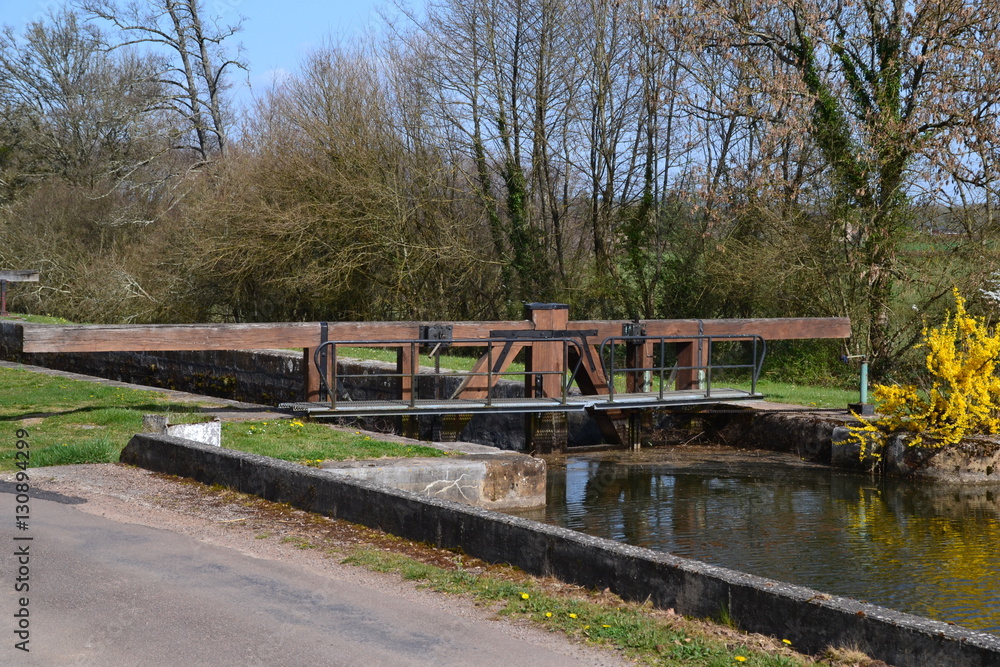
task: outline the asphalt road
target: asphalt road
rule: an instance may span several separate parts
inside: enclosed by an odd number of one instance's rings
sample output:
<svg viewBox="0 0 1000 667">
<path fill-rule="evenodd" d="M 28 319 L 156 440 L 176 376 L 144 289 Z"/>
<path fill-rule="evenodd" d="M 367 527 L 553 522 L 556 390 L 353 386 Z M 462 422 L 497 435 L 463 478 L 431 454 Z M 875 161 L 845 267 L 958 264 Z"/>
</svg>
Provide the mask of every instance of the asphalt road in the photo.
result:
<svg viewBox="0 0 1000 667">
<path fill-rule="evenodd" d="M 134 524 L 80 510 L 89 500 L 81 495 L 36 490 L 30 500 L 29 530 L 15 529 L 15 488 L 11 482 L 0 482 L 0 640 L 0 665 L 434 665 L 554 665 L 617 664 L 609 655 L 541 636 L 550 634 L 534 630 L 520 633 L 477 614 L 450 611 L 447 604 L 430 604 L 388 587 L 327 575 L 293 562 L 259 557 L 170 530 Z M 16 649 L 21 597 L 27 598 L 29 653 Z M 27 566 L 27 581 L 17 582 L 19 569 Z M 17 584 L 28 583 L 28 591 L 15 592 Z"/>
</svg>

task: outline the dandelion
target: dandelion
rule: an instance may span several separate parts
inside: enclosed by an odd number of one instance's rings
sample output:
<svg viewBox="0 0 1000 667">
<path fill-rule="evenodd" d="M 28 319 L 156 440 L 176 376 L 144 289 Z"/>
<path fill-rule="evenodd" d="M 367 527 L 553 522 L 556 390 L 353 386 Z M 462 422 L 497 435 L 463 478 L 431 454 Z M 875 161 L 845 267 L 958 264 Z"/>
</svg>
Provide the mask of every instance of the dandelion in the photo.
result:
<svg viewBox="0 0 1000 667">
<path fill-rule="evenodd" d="M 546 612 L 545 614 L 546 618 L 550 618 L 553 616 L 552 612 Z"/>
<path fill-rule="evenodd" d="M 521 598 L 524 600 L 528 600 L 530 596 L 529 595 L 527 592 L 522 592 L 521 594 Z"/>
<path fill-rule="evenodd" d="M 790 646 L 792 644 L 791 640 L 787 639 L 782 639 L 782 642 L 785 644 Z"/>
<path fill-rule="evenodd" d="M 574 619 L 575 619 L 578 617 L 576 613 L 572 613 L 572 612 L 567 615 L 571 618 Z"/>
<path fill-rule="evenodd" d="M 604 624 L 603 623 L 602 628 L 609 628 L 612 626 L 608 624 Z"/>
<path fill-rule="evenodd" d="M 748 659 L 746 657 L 742 656 L 735 656 L 734 659 L 735 661 L 740 662 L 744 662 Z"/>
</svg>

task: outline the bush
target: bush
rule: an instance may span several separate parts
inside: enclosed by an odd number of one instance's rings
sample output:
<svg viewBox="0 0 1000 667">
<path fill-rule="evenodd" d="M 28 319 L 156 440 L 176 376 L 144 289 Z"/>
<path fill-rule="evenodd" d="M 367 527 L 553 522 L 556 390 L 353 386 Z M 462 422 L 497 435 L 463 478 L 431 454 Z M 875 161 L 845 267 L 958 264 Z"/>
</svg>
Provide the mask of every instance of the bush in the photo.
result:
<svg viewBox="0 0 1000 667">
<path fill-rule="evenodd" d="M 967 314 L 964 298 L 954 289 L 955 313 L 948 312 L 939 326 L 931 328 L 925 326 L 918 349 L 926 349 L 925 365 L 927 386 L 920 388 L 915 385 L 875 385 L 873 393 L 881 418 L 869 427 L 858 427 L 855 432 L 876 430 L 882 434 L 906 431 L 917 434 L 910 442 L 911 446 L 923 443 L 938 447 L 959 442 L 969 433 L 995 434 L 1000 432 L 1000 379 L 995 372 L 1000 351 L 1000 334 L 989 328 L 983 320 Z"/>
</svg>

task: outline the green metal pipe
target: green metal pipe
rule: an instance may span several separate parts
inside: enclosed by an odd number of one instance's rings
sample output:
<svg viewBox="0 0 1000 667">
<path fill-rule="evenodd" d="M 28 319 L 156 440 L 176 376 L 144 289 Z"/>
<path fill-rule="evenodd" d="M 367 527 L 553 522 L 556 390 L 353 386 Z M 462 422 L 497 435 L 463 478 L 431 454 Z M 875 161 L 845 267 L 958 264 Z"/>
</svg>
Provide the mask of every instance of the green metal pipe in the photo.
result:
<svg viewBox="0 0 1000 667">
<path fill-rule="evenodd" d="M 860 388 L 860 400 L 861 404 L 866 404 L 868 401 L 868 363 L 866 359 L 863 359 L 861 363 Z"/>
</svg>

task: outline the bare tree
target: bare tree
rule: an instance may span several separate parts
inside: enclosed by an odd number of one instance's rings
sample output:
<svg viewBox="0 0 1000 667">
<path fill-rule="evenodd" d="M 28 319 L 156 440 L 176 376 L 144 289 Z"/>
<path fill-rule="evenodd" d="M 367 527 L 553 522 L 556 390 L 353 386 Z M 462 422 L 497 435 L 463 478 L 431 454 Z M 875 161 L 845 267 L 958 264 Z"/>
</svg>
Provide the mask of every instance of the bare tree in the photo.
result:
<svg viewBox="0 0 1000 667">
<path fill-rule="evenodd" d="M 141 44 L 149 46 L 163 58 L 161 80 L 168 92 L 166 98 L 167 104 L 186 124 L 194 136 L 188 147 L 194 150 L 203 162 L 216 153 L 225 155 L 228 141 L 228 111 L 225 93 L 229 86 L 228 78 L 231 68 L 247 69 L 247 65 L 239 56 L 231 57 L 227 51 L 225 42 L 242 30 L 242 21 L 227 25 L 203 18 L 203 4 L 198 0 L 156 0 L 136 1 L 121 5 L 115 0 L 82 0 L 79 5 L 89 15 L 103 20 L 116 27 L 120 35 L 110 46 L 117 48 Z"/>
<path fill-rule="evenodd" d="M 61 177 L 75 184 L 93 187 L 106 179 L 118 182 L 128 179 L 160 153 L 158 106 L 161 93 L 154 62 L 127 48 L 110 55 L 101 48 L 102 35 L 95 27 L 83 24 L 73 12 L 63 11 L 49 16 L 48 20 L 29 23 L 21 39 L 8 27 L 0 36 L 0 105 L 13 112 L 7 119 L 8 131 L 18 136 L 20 161 L 24 172 L 40 178 L 50 175 Z"/>
</svg>

